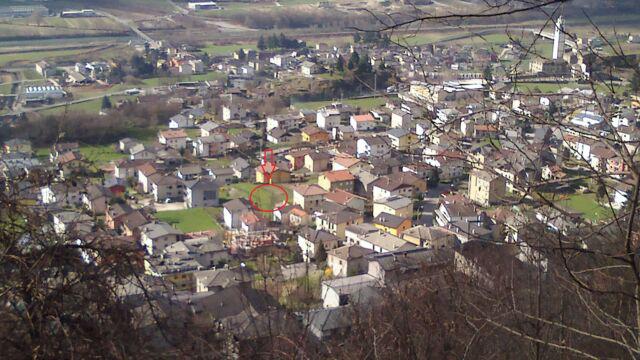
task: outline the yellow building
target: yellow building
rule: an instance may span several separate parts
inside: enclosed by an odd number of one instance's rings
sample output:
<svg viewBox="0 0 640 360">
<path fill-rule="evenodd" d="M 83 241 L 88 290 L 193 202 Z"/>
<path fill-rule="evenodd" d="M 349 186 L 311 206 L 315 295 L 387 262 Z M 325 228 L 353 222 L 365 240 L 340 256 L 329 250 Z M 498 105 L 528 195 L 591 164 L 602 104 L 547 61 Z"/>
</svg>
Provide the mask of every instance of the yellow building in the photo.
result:
<svg viewBox="0 0 640 360">
<path fill-rule="evenodd" d="M 489 206 L 498 202 L 505 196 L 506 190 L 506 183 L 504 178 L 496 174 L 493 174 L 483 170 L 474 170 L 470 173 L 469 184 L 469 198 L 476 203 L 483 206 Z"/>
<path fill-rule="evenodd" d="M 373 221 L 374 226 L 383 231 L 399 237 L 405 230 L 409 229 L 412 225 L 412 220 L 408 218 L 397 216 L 384 212 L 378 215 Z"/>
</svg>

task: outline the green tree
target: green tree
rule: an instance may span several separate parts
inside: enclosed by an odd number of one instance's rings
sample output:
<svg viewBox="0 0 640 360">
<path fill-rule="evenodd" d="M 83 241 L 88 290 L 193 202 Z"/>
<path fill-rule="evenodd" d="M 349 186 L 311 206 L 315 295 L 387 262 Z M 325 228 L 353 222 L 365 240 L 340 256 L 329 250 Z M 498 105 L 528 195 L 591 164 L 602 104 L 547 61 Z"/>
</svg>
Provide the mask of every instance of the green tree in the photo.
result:
<svg viewBox="0 0 640 360">
<path fill-rule="evenodd" d="M 340 72 L 344 72 L 344 58 L 340 55 L 339 54 L 336 64 L 336 70 Z"/>
<path fill-rule="evenodd" d="M 356 32 L 355 34 L 354 32 L 353 39 L 354 43 L 358 43 L 361 42 L 362 39 L 360 33 Z"/>
<path fill-rule="evenodd" d="M 368 55 L 361 56 L 358 63 L 357 72 L 363 74 L 367 74 L 372 73 L 372 67 L 370 59 Z"/>
<path fill-rule="evenodd" d="M 347 66 L 349 70 L 351 70 L 355 69 L 358 65 L 360 61 L 360 57 L 358 53 L 355 51 L 354 51 L 351 56 L 348 62 Z"/>
<path fill-rule="evenodd" d="M 279 42 L 278 37 L 274 34 L 273 34 L 269 37 L 268 42 L 268 48 L 271 49 L 278 48 L 279 46 Z"/>
<path fill-rule="evenodd" d="M 635 93 L 637 94 L 640 90 L 640 75 L 639 75 L 637 70 L 635 70 L 631 80 L 630 82 L 631 90 Z"/>
<path fill-rule="evenodd" d="M 246 58 L 246 54 L 242 48 L 241 47 L 238 51 L 238 56 L 239 60 L 245 60 Z"/>
<path fill-rule="evenodd" d="M 324 243 L 321 241 L 319 246 L 317 254 L 315 254 L 315 259 L 317 264 L 320 264 L 327 260 L 327 252 L 325 248 Z"/>
<path fill-rule="evenodd" d="M 112 108 L 112 104 L 108 96 L 105 95 L 102 99 L 102 102 L 101 109 L 108 109 Z"/>
<path fill-rule="evenodd" d="M 492 81 L 493 77 L 492 73 L 492 69 L 491 65 L 487 65 L 484 69 L 483 71 L 483 75 L 484 79 L 488 82 Z"/>
<path fill-rule="evenodd" d="M 267 47 L 265 40 L 263 35 L 260 35 L 260 36 L 257 43 L 257 48 L 260 50 L 265 50 Z"/>
</svg>

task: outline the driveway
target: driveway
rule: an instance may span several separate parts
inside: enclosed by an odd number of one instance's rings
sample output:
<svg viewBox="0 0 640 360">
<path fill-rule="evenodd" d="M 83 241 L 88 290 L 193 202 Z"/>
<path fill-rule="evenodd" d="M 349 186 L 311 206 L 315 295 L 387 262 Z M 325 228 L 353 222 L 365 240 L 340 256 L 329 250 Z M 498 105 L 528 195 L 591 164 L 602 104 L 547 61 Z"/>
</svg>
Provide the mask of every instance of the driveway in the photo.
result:
<svg viewBox="0 0 640 360">
<path fill-rule="evenodd" d="M 447 186 L 441 184 L 437 187 L 433 188 L 429 188 L 425 194 L 423 200 L 419 204 L 419 209 L 421 212 L 421 214 L 417 220 L 415 225 L 420 225 L 433 226 L 433 211 L 437 208 L 440 195 L 443 191 L 447 190 Z"/>
</svg>

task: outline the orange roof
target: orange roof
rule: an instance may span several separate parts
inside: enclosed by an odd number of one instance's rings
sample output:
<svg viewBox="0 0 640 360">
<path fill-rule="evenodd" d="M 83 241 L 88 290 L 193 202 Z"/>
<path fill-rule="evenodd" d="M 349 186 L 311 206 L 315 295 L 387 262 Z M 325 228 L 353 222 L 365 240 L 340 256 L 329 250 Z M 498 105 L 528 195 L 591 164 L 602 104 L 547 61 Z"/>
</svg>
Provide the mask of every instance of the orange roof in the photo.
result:
<svg viewBox="0 0 640 360">
<path fill-rule="evenodd" d="M 361 122 L 374 121 L 374 117 L 370 114 L 363 114 L 361 115 L 354 115 L 353 118 L 354 118 L 356 122 Z"/>
<path fill-rule="evenodd" d="M 359 163 L 361 161 L 360 160 L 354 157 L 348 156 L 338 156 L 333 159 L 334 160 L 332 161 L 336 163 L 347 168 L 349 168 Z"/>
<path fill-rule="evenodd" d="M 495 125 L 485 125 L 479 124 L 481 125 L 475 125 L 475 129 L 477 130 L 484 131 L 498 131 L 498 127 Z"/>
<path fill-rule="evenodd" d="M 355 180 L 355 177 L 347 170 L 338 170 L 336 171 L 330 171 L 326 172 L 323 174 L 330 182 L 351 181 Z"/>
<path fill-rule="evenodd" d="M 359 198 L 364 199 L 364 198 L 346 191 L 340 189 L 336 189 L 336 190 L 327 194 L 326 193 L 325 199 L 329 201 L 344 205 L 350 200 L 355 198 Z"/>
</svg>

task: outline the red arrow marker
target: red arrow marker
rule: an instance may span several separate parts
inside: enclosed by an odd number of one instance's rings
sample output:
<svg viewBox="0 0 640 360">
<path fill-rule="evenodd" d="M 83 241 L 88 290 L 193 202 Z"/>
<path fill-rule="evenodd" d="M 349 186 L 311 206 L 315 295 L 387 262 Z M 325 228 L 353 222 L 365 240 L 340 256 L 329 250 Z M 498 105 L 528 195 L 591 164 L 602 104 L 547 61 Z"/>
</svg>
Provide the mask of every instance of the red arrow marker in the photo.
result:
<svg viewBox="0 0 640 360">
<path fill-rule="evenodd" d="M 276 165 L 272 149 L 264 149 L 263 152 L 263 157 L 261 165 L 261 168 L 264 175 L 264 183 L 270 183 L 272 174 L 276 170 Z"/>
</svg>

